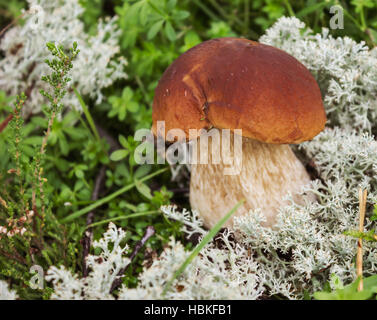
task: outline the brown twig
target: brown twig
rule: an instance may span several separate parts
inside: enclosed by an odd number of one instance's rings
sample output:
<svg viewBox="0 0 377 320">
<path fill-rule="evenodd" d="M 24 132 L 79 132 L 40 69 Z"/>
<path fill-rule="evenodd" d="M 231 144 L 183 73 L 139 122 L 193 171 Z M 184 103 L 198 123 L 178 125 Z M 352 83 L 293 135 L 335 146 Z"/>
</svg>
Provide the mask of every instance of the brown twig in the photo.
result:
<svg viewBox="0 0 377 320">
<path fill-rule="evenodd" d="M 27 14 L 30 12 L 28 11 L 25 12 L 19 16 L 17 17 L 11 22 L 0 31 L 0 39 L 2 35 L 11 27 L 15 24 Z"/>
<path fill-rule="evenodd" d="M 366 208 L 367 190 L 362 190 L 360 187 L 359 192 L 359 232 L 363 232 L 364 228 L 365 210 Z M 362 264 L 363 262 L 362 258 L 363 260 L 362 254 L 363 256 L 362 243 L 362 238 L 359 238 L 358 240 L 357 257 L 356 262 L 357 276 L 360 277 L 360 281 L 358 285 L 358 291 L 362 291 L 363 289 L 363 280 L 362 276 L 363 272 Z"/>
<path fill-rule="evenodd" d="M 365 32 L 369 38 L 372 43 L 373 47 L 376 47 L 377 46 L 375 37 L 373 35 L 370 29 L 369 28 L 365 30 Z"/>
<path fill-rule="evenodd" d="M 14 255 L 11 254 L 1 249 L 0 250 L 0 255 L 7 257 L 9 259 L 11 259 L 20 263 L 24 265 L 27 265 L 27 262 L 25 258 L 20 255 L 16 252 L 14 252 Z"/>
<path fill-rule="evenodd" d="M 89 253 L 91 245 L 93 238 L 93 228 L 89 228 L 84 232 L 84 237 L 82 241 L 83 247 L 83 258 L 82 262 L 83 268 L 83 277 L 88 276 L 89 271 L 86 263 L 86 259 Z M 106 167 L 102 166 L 96 178 L 94 188 L 92 195 L 91 200 L 94 201 L 98 200 L 100 192 L 106 176 Z M 92 211 L 88 213 L 86 220 L 86 225 L 93 225 L 95 212 Z"/>
<path fill-rule="evenodd" d="M 149 238 L 153 236 L 155 234 L 155 230 L 153 226 L 148 226 L 141 240 L 137 242 L 135 246 L 133 251 L 130 256 L 130 263 L 125 267 L 119 271 L 118 276 L 114 281 L 111 287 L 110 292 L 111 294 L 122 282 L 122 277 L 123 275 L 131 264 L 134 259 L 140 250 L 145 244 Z"/>
<path fill-rule="evenodd" d="M 7 127 L 9 123 L 13 118 L 13 114 L 9 114 L 11 115 L 8 115 L 6 119 L 5 118 L 1 124 L 0 122 L 0 133 Z"/>
<path fill-rule="evenodd" d="M 8 209 L 8 206 L 5 200 L 0 196 L 0 205 L 1 205 L 6 209 Z"/>
</svg>

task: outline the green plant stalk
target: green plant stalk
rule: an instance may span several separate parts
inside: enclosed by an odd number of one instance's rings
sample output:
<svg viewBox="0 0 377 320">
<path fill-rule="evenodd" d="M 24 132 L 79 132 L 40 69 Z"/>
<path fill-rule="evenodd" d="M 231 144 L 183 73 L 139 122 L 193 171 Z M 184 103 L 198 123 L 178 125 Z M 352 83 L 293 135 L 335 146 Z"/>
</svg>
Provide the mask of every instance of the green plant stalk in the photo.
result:
<svg viewBox="0 0 377 320">
<path fill-rule="evenodd" d="M 175 279 L 179 277 L 183 273 L 186 268 L 200 252 L 206 244 L 208 244 L 212 239 L 218 232 L 224 224 L 235 212 L 245 201 L 245 199 L 242 199 L 207 233 L 202 240 L 178 269 L 167 283 L 164 288 L 162 295 L 163 297 L 170 288 Z"/>
<path fill-rule="evenodd" d="M 130 184 L 107 196 L 80 210 L 75 212 L 68 216 L 64 218 L 59 222 L 63 223 L 66 223 L 71 221 L 95 209 L 112 200 L 122 194 L 128 191 L 136 186 L 136 182 L 134 182 Z M 148 180 L 168 170 L 168 168 L 164 168 L 157 171 L 140 179 L 139 178 L 139 182 L 143 182 Z"/>
<path fill-rule="evenodd" d="M 93 133 L 98 141 L 102 146 L 102 142 L 96 127 L 93 119 L 89 111 L 89 110 L 84 101 L 79 93 L 76 88 L 73 88 L 75 94 L 78 99 L 86 117 L 90 127 Z"/>
<path fill-rule="evenodd" d="M 150 210 L 152 211 L 147 211 L 134 213 L 124 216 L 107 219 L 91 224 L 86 227 L 87 228 L 89 228 L 101 225 L 106 224 L 113 221 L 124 220 L 137 217 L 155 214 L 160 213 L 160 211 L 158 210 Z"/>
<path fill-rule="evenodd" d="M 244 15 L 244 34 L 247 35 L 249 27 L 250 11 L 250 5 L 249 0 L 245 0 L 244 7 L 245 14 Z"/>
<path fill-rule="evenodd" d="M 135 76 L 135 79 L 143 95 L 146 102 L 148 101 L 148 94 L 143 83 L 142 82 L 139 76 Z"/>
<path fill-rule="evenodd" d="M 365 8 L 361 7 L 360 13 L 361 29 L 364 33 L 367 28 L 366 22 L 365 20 L 364 9 Z"/>
<path fill-rule="evenodd" d="M 363 31 L 362 28 L 362 27 L 354 17 L 342 6 L 343 11 L 345 15 L 346 16 L 356 25 L 359 30 Z"/>
<path fill-rule="evenodd" d="M 165 20 L 169 20 L 170 17 L 158 8 L 152 3 L 148 0 L 146 0 L 147 4 L 157 13 L 162 16 Z"/>
<path fill-rule="evenodd" d="M 96 138 L 93 133 L 91 129 L 89 128 L 87 124 L 84 120 L 81 114 L 76 108 L 73 104 L 72 106 L 72 110 L 75 114 L 79 120 L 80 122 L 83 126 L 88 132 L 90 136 L 93 141 L 97 139 Z"/>
<path fill-rule="evenodd" d="M 228 15 L 217 2 L 216 0 L 209 0 L 209 1 L 213 7 L 217 8 L 216 9 L 223 17 L 224 18 L 229 20 L 230 19 L 230 15 L 229 17 Z M 235 21 L 237 18 L 238 23 L 240 23 L 240 20 L 236 17 L 235 16 Z"/>
<path fill-rule="evenodd" d="M 295 16 L 295 14 L 293 10 L 291 5 L 290 4 L 289 0 L 284 0 L 284 2 L 287 8 L 288 12 L 290 16 Z"/>
<path fill-rule="evenodd" d="M 227 23 L 231 26 L 233 25 L 233 21 L 237 24 L 241 31 L 242 32 L 245 25 L 243 21 L 235 14 L 227 14 L 224 9 L 222 9 L 221 5 L 218 4 L 216 0 L 209 0 L 213 7 L 217 8 L 216 9 L 224 19 L 228 20 Z M 255 34 L 252 35 L 255 37 Z M 252 34 L 251 30 L 250 31 Z"/>
<path fill-rule="evenodd" d="M 193 1 L 195 4 L 197 6 L 206 14 L 212 19 L 215 21 L 217 21 L 222 20 L 215 14 L 214 14 L 212 10 L 211 10 L 200 1 L 196 0 L 193 0 Z"/>
</svg>

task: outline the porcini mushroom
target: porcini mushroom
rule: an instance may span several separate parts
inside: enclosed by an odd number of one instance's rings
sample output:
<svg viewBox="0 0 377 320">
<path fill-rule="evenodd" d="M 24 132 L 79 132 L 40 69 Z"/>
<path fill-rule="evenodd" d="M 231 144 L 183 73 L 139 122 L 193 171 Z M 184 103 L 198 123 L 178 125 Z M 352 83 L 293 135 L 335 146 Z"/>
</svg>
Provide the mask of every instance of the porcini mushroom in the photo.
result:
<svg viewBox="0 0 377 320">
<path fill-rule="evenodd" d="M 279 208 L 285 204 L 283 197 L 290 192 L 298 203 L 302 200 L 298 194 L 302 186 L 309 183 L 310 179 L 303 165 L 296 157 L 288 144 L 297 144 L 311 139 L 324 129 L 326 118 L 320 90 L 314 78 L 304 65 L 287 53 L 279 49 L 246 39 L 232 38 L 221 38 L 203 42 L 184 53 L 169 66 L 160 80 L 156 89 L 153 104 L 153 133 L 158 136 L 156 121 L 165 121 L 165 131 L 175 128 L 182 129 L 188 139 L 190 129 L 209 129 L 213 127 L 221 129 L 242 129 L 242 167 L 239 175 L 224 175 L 223 170 L 226 166 L 222 161 L 218 164 L 195 164 L 191 166 L 190 197 L 191 207 L 199 212 L 206 226 L 210 228 L 242 198 L 246 200 L 244 206 L 237 211 L 235 215 L 242 215 L 252 209 L 261 209 L 266 218 L 266 226 L 273 226 Z M 229 220 L 226 226 L 231 227 L 234 220 Z"/>
</svg>

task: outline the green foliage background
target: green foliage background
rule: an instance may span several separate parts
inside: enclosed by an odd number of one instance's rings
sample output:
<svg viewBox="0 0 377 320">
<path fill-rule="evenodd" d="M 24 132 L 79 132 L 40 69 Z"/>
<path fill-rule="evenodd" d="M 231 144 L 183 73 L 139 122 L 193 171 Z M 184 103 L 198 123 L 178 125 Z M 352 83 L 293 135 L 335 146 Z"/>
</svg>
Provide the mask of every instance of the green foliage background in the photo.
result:
<svg viewBox="0 0 377 320">
<path fill-rule="evenodd" d="M 39 236 L 49 250 L 39 252 L 38 262 L 46 269 L 52 264 L 65 264 L 76 272 L 81 270 L 82 236 L 86 226 L 84 215 L 65 223 L 60 222 L 63 218 L 93 203 L 91 198 L 96 178 L 102 166 L 106 167 L 106 176 L 100 197 L 104 197 L 128 185 L 134 184 L 133 188 L 95 209 L 94 237 L 99 238 L 107 224 L 98 222 L 116 219 L 117 224 L 129 231 L 127 241 L 131 247 L 141 239 L 147 226 L 153 225 L 157 233 L 148 241 L 148 252 L 141 251 L 127 272 L 124 282 L 130 286 L 135 286 L 146 255 L 158 254 L 171 236 L 182 239 L 178 223 L 166 220 L 159 212 L 159 206 L 173 202 L 188 208 L 187 187 L 170 181 L 170 175 L 167 171 L 160 175 L 144 182 L 139 181 L 144 177 L 159 170 L 161 166 L 138 166 L 132 156 L 137 144 L 132 137 L 136 129 L 151 127 L 151 109 L 155 87 L 164 70 L 181 54 L 197 44 L 211 38 L 235 36 L 255 40 L 281 16 L 295 15 L 315 31 L 328 26 L 331 16 L 329 9 L 332 5 L 339 4 L 345 9 L 344 30 L 331 30 L 332 35 L 349 36 L 358 41 L 363 40 L 371 47 L 377 44 L 377 2 L 369 0 L 335 1 L 299 0 L 295 1 L 283 0 L 203 0 L 79 0 L 85 9 L 83 18 L 88 33 L 95 32 L 98 19 L 108 16 L 119 15 L 118 23 L 122 32 L 120 40 L 121 54 L 128 59 L 127 73 L 129 78 L 118 82 L 105 90 L 106 100 L 98 106 L 87 97 L 83 97 L 82 103 L 87 112 L 83 116 L 75 111 L 65 112 L 61 121 L 55 120 L 52 126 L 44 166 L 46 204 L 50 213 L 45 221 L 44 234 Z M 49 288 L 40 291 L 30 290 L 27 283 L 31 276 L 28 270 L 35 260 L 27 243 L 17 239 L 9 246 L 21 255 L 29 257 L 24 265 L 0 255 L 0 277 L 8 280 L 11 285 L 18 288 L 22 298 L 40 298 L 49 296 Z M 24 142 L 20 146 L 24 164 L 31 162 L 42 142 L 43 133 L 48 127 L 48 114 L 39 114 L 27 119 L 19 129 Z M 0 134 L 0 196 L 5 199 L 7 194 L 17 191 L 8 186 L 14 182 L 7 172 L 15 166 L 9 151 L 14 132 L 9 128 Z M 26 1 L 0 0 L 0 30 L 21 15 L 21 11 L 26 5 Z M 15 99 L 0 90 L 0 123 L 12 112 Z M 0 205 L 0 221 L 4 224 L 7 212 Z M 29 184 L 33 173 L 25 166 L 25 179 Z M 113 145 L 98 133 L 98 128 L 105 130 Z M 141 214 L 131 218 L 126 217 L 134 213 Z M 25 198 L 30 197 L 30 191 L 26 190 Z M 188 247 L 192 246 L 191 241 L 186 241 Z M 21 18 L 15 23 L 23 23 Z"/>
</svg>

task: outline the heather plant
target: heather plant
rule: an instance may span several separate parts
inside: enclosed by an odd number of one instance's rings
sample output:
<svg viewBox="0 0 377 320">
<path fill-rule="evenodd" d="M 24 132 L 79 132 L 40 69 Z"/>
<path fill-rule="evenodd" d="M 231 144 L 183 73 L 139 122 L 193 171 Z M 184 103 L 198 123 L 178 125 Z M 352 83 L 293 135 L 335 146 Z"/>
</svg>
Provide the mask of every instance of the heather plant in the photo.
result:
<svg viewBox="0 0 377 320">
<path fill-rule="evenodd" d="M 0 244 L 0 265 L 1 275 L 16 282 L 25 297 L 32 297 L 39 294 L 49 294 L 41 288 L 40 292 L 32 292 L 29 287 L 30 275 L 30 268 L 34 265 L 45 267 L 49 265 L 62 263 L 69 265 L 75 261 L 74 244 L 77 238 L 74 234 L 75 228 L 74 224 L 69 231 L 61 226 L 52 212 L 49 195 L 45 193 L 45 186 L 48 182 L 44 175 L 44 163 L 48 139 L 55 119 L 63 109 L 61 102 L 67 92 L 67 86 L 70 81 L 69 74 L 73 66 L 72 62 L 79 53 L 76 42 L 70 50 L 64 50 L 62 46 L 57 46 L 53 43 L 48 43 L 47 47 L 54 58 L 45 61 L 53 72 L 42 77 L 42 80 L 49 84 L 51 89 L 47 91 L 41 89 L 41 94 L 47 98 L 49 105 L 45 109 L 48 124 L 40 145 L 35 149 L 33 158 L 28 157 L 21 151 L 24 138 L 21 131 L 24 123 L 21 113 L 27 99 L 26 95 L 23 93 L 17 97 L 12 118 L 9 125 L 10 135 L 9 153 L 11 154 L 13 167 L 7 171 L 8 177 L 1 178 L 11 184 L 6 189 L 4 185 L 0 191 Z"/>
<path fill-rule="evenodd" d="M 0 18 L 12 23 L 0 36 L 0 182 L 0 223 L 1 227 L 0 254 L 0 298 L 109 299 L 261 299 L 268 298 L 369 299 L 375 296 L 376 221 L 372 206 L 377 203 L 376 160 L 377 60 L 374 34 L 376 5 L 370 1 L 284 1 L 276 0 L 204 1 L 138 0 L 132 1 L 28 0 L 28 9 L 20 11 L 23 6 L 17 3 Z M 296 205 L 288 194 L 290 205 L 281 207 L 276 228 L 263 228 L 263 214 L 257 211 L 237 220 L 234 231 L 223 229 L 215 236 L 204 228 L 198 214 L 188 209 L 189 166 L 171 166 L 171 173 L 157 165 L 138 165 L 133 155 L 138 143 L 133 136 L 136 129 L 150 128 L 153 92 L 162 73 L 175 58 L 198 43 L 215 37 L 242 36 L 256 40 L 263 34 L 259 41 L 281 48 L 296 57 L 312 72 L 321 87 L 328 119 L 327 129 L 314 139 L 294 149 L 311 174 L 313 182 L 301 192 L 316 194 L 317 201 Z M 328 30 L 329 7 L 341 3 L 345 14 L 345 30 Z M 358 231 L 358 205 L 357 192 L 360 188 L 368 190 L 365 231 Z M 356 254 L 358 238 L 364 239 L 363 257 L 364 291 L 357 291 Z M 41 265 L 46 275 L 43 289 L 31 289 L 32 265 Z M 71 82 L 60 81 L 60 71 L 71 64 L 65 61 L 77 50 L 69 47 L 75 41 L 80 49 L 70 73 Z M 56 60 L 45 61 L 52 52 Z M 284 15 L 297 16 L 278 19 Z"/>
</svg>

